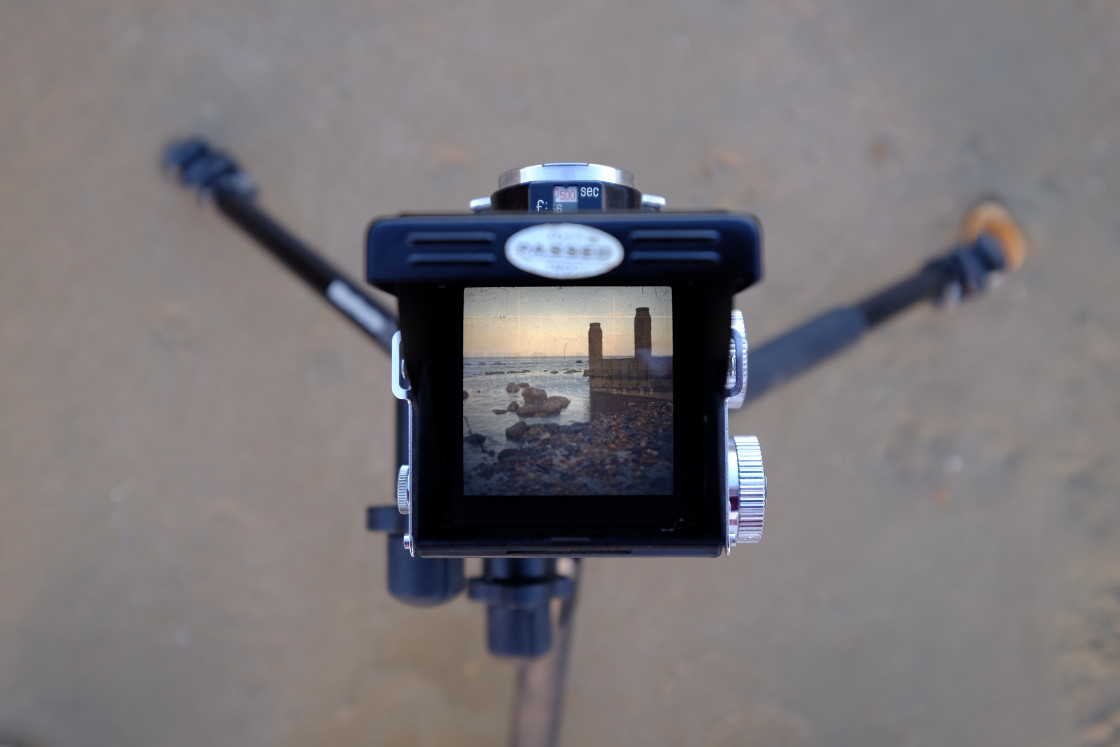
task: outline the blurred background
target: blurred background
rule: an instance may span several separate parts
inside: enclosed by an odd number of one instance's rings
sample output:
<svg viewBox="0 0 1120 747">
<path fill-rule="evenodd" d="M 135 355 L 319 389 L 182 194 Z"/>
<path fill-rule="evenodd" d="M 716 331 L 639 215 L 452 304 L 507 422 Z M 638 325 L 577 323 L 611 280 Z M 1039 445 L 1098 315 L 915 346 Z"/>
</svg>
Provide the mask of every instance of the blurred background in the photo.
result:
<svg viewBox="0 0 1120 747">
<path fill-rule="evenodd" d="M 384 538 L 364 531 L 364 507 L 390 501 L 393 476 L 388 359 L 209 208 L 159 175 L 157 154 L 169 139 L 197 132 L 236 155 L 262 186 L 261 205 L 360 278 L 364 229 L 375 214 L 457 208 L 493 190 L 501 170 L 542 161 L 587 160 L 624 167 L 674 207 L 724 207 L 756 213 L 766 229 L 766 281 L 739 297 L 755 344 L 825 307 L 874 290 L 950 246 L 968 205 L 997 192 L 1024 223 L 1035 250 L 1024 269 L 974 305 L 913 311 L 837 360 L 734 416 L 731 432 L 760 435 L 770 478 L 766 541 L 721 560 L 592 560 L 586 564 L 563 734 L 565 745 L 1120 745 L 1120 209 L 1120 6 L 1113 0 L 916 0 L 472 3 L 204 1 L 12 2 L 0 3 L 0 734 L 44 745 L 491 745 L 505 741 L 513 668 L 486 655 L 482 607 L 462 600 L 432 611 L 393 603 L 384 587 Z"/>
</svg>

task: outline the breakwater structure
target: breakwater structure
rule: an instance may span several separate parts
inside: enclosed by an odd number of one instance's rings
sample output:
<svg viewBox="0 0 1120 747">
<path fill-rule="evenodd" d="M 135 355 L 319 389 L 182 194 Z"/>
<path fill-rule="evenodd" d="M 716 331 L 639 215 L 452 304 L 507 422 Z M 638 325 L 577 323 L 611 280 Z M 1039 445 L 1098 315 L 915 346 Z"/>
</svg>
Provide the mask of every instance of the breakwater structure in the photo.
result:
<svg viewBox="0 0 1120 747">
<path fill-rule="evenodd" d="M 638 307 L 634 319 L 634 356 L 627 358 L 603 358 L 603 334 L 600 322 L 590 323 L 588 334 L 588 367 L 583 375 L 589 378 L 591 412 L 610 410 L 641 400 L 656 400 L 673 401 L 673 356 L 652 356 L 652 321 L 648 307 Z"/>
</svg>

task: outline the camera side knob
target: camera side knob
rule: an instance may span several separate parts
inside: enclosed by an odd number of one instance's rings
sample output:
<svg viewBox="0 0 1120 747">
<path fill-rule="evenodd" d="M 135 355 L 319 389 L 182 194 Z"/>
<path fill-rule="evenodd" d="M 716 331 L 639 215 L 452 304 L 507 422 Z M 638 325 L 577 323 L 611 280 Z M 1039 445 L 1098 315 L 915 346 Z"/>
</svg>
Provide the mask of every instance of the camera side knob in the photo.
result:
<svg viewBox="0 0 1120 747">
<path fill-rule="evenodd" d="M 726 403 L 729 410 L 737 410 L 742 407 L 746 400 L 748 366 L 747 341 L 744 317 L 740 310 L 734 309 L 731 316 L 731 338 L 729 356 L 729 366 L 726 385 Z"/>
<path fill-rule="evenodd" d="M 409 513 L 411 500 L 411 485 L 410 466 L 406 464 L 400 466 L 398 474 L 396 491 L 397 507 L 399 512 L 406 515 Z"/>
<path fill-rule="evenodd" d="M 738 543 L 758 543 L 762 538 L 767 487 L 759 441 L 755 436 L 735 436 L 728 450 L 728 489 L 729 505 L 728 552 Z"/>
</svg>

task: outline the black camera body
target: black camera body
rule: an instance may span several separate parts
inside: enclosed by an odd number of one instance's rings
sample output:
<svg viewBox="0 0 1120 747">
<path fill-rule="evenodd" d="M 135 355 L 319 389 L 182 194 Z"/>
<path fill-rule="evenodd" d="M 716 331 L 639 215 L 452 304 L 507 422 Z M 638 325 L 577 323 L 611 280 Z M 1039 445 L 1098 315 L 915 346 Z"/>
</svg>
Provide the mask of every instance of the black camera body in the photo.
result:
<svg viewBox="0 0 1120 747">
<path fill-rule="evenodd" d="M 399 298 L 400 331 L 394 340 L 394 393 L 410 403 L 409 458 L 398 480 L 398 507 L 410 517 L 406 547 L 423 557 L 646 556 L 717 556 L 738 541 L 758 541 L 766 482 L 750 451 L 728 449 L 727 403 L 745 388 L 745 337 L 731 326 L 733 296 L 761 278 L 760 226 L 752 216 L 718 212 L 660 212 L 623 180 L 570 178 L 602 174 L 585 171 L 538 167 L 532 178 L 504 185 L 474 214 L 404 215 L 374 220 L 367 235 L 367 281 Z"/>
</svg>

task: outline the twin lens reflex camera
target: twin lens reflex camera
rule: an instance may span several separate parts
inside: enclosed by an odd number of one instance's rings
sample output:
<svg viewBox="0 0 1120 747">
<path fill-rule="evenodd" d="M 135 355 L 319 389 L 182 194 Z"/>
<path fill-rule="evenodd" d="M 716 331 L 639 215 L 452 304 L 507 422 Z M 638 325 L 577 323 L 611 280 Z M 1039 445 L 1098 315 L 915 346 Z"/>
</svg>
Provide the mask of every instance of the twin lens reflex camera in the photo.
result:
<svg viewBox="0 0 1120 747">
<path fill-rule="evenodd" d="M 728 436 L 728 411 L 742 406 L 747 382 L 747 345 L 742 314 L 732 309 L 733 296 L 761 278 L 761 229 L 753 216 L 715 211 L 666 212 L 664 199 L 639 193 L 628 171 L 595 164 L 549 163 L 505 172 L 492 196 L 472 201 L 470 214 L 406 214 L 374 220 L 367 234 L 367 281 L 399 298 L 400 329 L 392 345 L 394 394 L 409 403 L 408 459 L 398 474 L 398 509 L 409 516 L 405 547 L 416 557 L 716 556 L 740 543 L 758 542 L 762 534 L 766 484 L 757 438 Z"/>
</svg>

